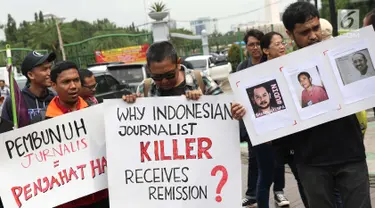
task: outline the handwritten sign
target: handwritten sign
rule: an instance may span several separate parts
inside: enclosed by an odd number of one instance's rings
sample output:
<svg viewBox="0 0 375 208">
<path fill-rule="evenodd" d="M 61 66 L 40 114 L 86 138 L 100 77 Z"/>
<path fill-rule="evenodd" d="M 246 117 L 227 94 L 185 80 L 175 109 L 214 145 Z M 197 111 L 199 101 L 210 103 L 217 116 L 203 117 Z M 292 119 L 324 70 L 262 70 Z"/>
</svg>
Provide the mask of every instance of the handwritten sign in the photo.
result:
<svg viewBox="0 0 375 208">
<path fill-rule="evenodd" d="M 225 95 L 218 96 L 204 96 L 197 102 L 187 101 L 185 97 L 142 98 L 137 100 L 136 104 L 129 105 L 121 100 L 104 100 L 108 105 L 105 117 L 108 165 L 108 181 L 110 196 L 110 204 L 111 208 L 124 207 L 140 208 L 145 207 L 165 208 L 170 207 L 194 207 L 198 208 L 221 207 L 241 207 L 241 171 L 238 122 L 232 119 L 230 108 L 232 97 Z"/>
<path fill-rule="evenodd" d="M 2 171 L 0 173 L 0 193 L 4 206 L 8 208 L 19 207 L 46 207 L 50 208 L 95 192 L 107 188 L 107 183 L 104 129 L 103 104 L 92 107 L 51 119 L 6 133 L 0 134 L 0 138 L 2 142 L 0 145 L 0 167 Z"/>
</svg>

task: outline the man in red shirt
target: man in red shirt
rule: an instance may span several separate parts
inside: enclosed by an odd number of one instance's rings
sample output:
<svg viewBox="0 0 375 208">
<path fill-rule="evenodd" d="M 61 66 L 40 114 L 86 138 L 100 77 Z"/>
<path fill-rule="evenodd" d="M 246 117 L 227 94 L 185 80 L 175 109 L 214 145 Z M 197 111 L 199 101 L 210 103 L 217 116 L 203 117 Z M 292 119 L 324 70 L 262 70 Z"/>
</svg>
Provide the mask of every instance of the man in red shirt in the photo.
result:
<svg viewBox="0 0 375 208">
<path fill-rule="evenodd" d="M 320 86 L 313 85 L 312 83 L 312 79 L 309 73 L 305 72 L 301 72 L 298 76 L 298 79 L 301 85 L 304 89 L 302 92 L 302 99 L 301 97 L 302 103 L 302 108 L 327 100 L 328 100 L 328 96 L 326 91 L 324 87 Z"/>
<path fill-rule="evenodd" d="M 73 62 L 63 61 L 56 64 L 53 68 L 51 72 L 51 77 L 52 85 L 53 89 L 57 92 L 57 96 L 53 98 L 47 108 L 46 114 L 46 118 L 51 118 L 75 111 L 85 108 L 89 106 L 84 99 L 79 96 L 78 94 L 81 88 L 80 76 L 79 75 L 78 68 Z M 84 207 L 88 208 L 95 207 L 105 208 L 109 207 L 108 192 L 107 188 L 104 190 L 100 191 L 72 201 L 56 207 L 59 208 L 73 208 Z"/>
</svg>

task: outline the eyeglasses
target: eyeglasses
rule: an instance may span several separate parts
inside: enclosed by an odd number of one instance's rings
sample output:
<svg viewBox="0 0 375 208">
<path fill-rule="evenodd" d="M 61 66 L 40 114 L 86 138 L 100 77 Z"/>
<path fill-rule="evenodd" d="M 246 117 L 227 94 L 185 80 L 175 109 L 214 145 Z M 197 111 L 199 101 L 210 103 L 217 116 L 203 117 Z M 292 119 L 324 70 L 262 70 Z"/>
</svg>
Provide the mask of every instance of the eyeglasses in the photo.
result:
<svg viewBox="0 0 375 208">
<path fill-rule="evenodd" d="M 97 82 L 96 84 L 90 86 L 86 86 L 84 85 L 82 86 L 91 90 L 93 90 L 97 88 L 98 84 Z"/>
<path fill-rule="evenodd" d="M 247 46 L 251 48 L 260 47 L 260 42 L 257 42 L 253 43 L 248 43 Z"/>
<path fill-rule="evenodd" d="M 158 81 L 162 81 L 164 79 L 169 79 L 167 80 L 174 79 L 176 76 L 176 72 L 178 69 L 178 67 L 176 67 L 176 68 L 170 71 L 163 74 L 152 74 L 151 77 L 153 80 Z"/>
<path fill-rule="evenodd" d="M 273 44 L 273 46 L 278 47 L 282 46 L 286 46 L 288 44 L 286 42 L 282 41 L 283 42 L 278 42 Z"/>
</svg>

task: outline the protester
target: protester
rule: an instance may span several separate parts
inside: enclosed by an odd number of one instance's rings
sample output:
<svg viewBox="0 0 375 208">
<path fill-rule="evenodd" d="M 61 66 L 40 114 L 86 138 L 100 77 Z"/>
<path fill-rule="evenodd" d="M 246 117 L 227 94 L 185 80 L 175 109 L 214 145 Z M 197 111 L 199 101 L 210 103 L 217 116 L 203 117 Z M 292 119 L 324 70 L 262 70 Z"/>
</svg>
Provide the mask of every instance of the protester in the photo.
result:
<svg viewBox="0 0 375 208">
<path fill-rule="evenodd" d="M 273 142 L 285 146 L 294 147 L 298 173 L 306 195 L 310 208 L 318 208 L 335 207 L 334 188 L 337 188 L 344 203 L 344 207 L 349 207 L 366 208 L 371 207 L 369 192 L 369 185 L 368 172 L 363 141 L 363 137 L 359 123 L 355 115 L 350 115 L 294 134 Z M 300 49 L 322 41 L 322 36 L 319 20 L 319 13 L 313 4 L 305 2 L 299 2 L 289 5 L 283 15 L 283 22 L 289 36 L 296 44 Z"/>
<path fill-rule="evenodd" d="M 374 30 L 375 30 L 375 9 L 373 9 L 368 13 L 367 13 L 363 20 L 363 24 L 364 28 L 366 26 L 372 25 Z"/>
<path fill-rule="evenodd" d="M 47 55 L 42 55 L 34 51 L 27 54 L 27 55 L 22 63 L 21 68 L 22 74 L 28 78 L 30 85 L 25 87 L 21 92 L 21 96 L 16 96 L 17 115 L 18 117 L 19 127 L 26 126 L 43 120 L 45 115 L 46 108 L 54 96 L 53 92 L 47 88 L 51 86 L 50 74 L 51 68 L 51 63 L 55 60 L 56 56 L 54 52 Z M 12 104 L 10 96 L 6 98 L 2 111 L 2 118 L 13 122 L 12 111 Z M 16 89 L 14 92 L 18 94 Z"/>
<path fill-rule="evenodd" d="M 74 63 L 67 61 L 57 62 L 53 68 L 51 72 L 52 88 L 57 92 L 57 96 L 51 101 L 47 108 L 46 114 L 46 118 L 53 118 L 68 113 L 83 109 L 89 106 L 78 94 L 81 87 L 80 77 L 78 71 L 78 67 Z M 57 208 L 76 208 L 85 206 L 86 207 L 100 207 L 102 208 L 109 207 L 108 192 L 106 188 L 105 190 L 97 192 L 81 198 L 75 200 L 62 205 L 57 206 Z"/>
<path fill-rule="evenodd" d="M 284 161 L 285 158 L 293 158 L 289 155 L 290 149 L 276 150 L 271 144 L 265 143 L 266 144 L 261 144 L 253 148 L 256 155 L 259 170 L 258 175 L 259 173 L 257 192 L 257 204 L 259 208 L 269 208 L 269 190 L 275 178 L 274 191 L 274 198 L 279 207 L 289 205 L 289 202 L 284 195 L 283 190 L 284 186 L 279 188 L 276 179 L 279 178 L 285 185 L 285 178 L 284 174 L 285 170 L 284 163 L 288 163 L 297 181 L 301 197 L 306 207 L 308 206 L 302 187 L 299 181 L 298 174 L 293 160 L 289 159 Z M 260 42 L 260 45 L 263 52 L 267 57 L 267 61 L 281 56 L 286 55 L 286 45 L 281 34 L 274 32 L 270 32 L 263 36 Z M 232 106 L 233 113 L 236 119 L 243 117 L 245 110 L 243 106 L 237 103 Z M 262 109 L 271 108 L 270 103 L 269 93 L 266 93 L 267 95 L 265 99 L 257 101 L 265 106 Z"/>
<path fill-rule="evenodd" d="M 80 79 L 82 86 L 81 90 L 79 92 L 79 96 L 81 97 L 90 105 L 98 104 L 98 100 L 96 99 L 94 95 L 95 95 L 97 84 L 96 79 L 92 71 L 86 69 L 83 69 L 79 70 Z"/>
<path fill-rule="evenodd" d="M 240 133 L 240 142 L 248 142 L 248 171 L 247 190 L 244 197 L 242 201 L 242 206 L 245 207 L 254 206 L 256 203 L 256 190 L 258 175 L 258 169 L 255 154 L 252 150 L 252 145 L 246 130 L 246 128 L 242 120 L 239 121 Z M 244 37 L 244 41 L 246 45 L 247 53 L 251 56 L 246 60 L 245 60 L 238 65 L 236 71 L 240 71 L 260 63 L 265 59 L 260 48 L 260 39 L 264 36 L 263 32 L 255 29 L 250 29 L 252 30 L 247 31 Z"/>
<path fill-rule="evenodd" d="M 235 71 L 239 71 L 260 63 L 266 60 L 266 57 L 264 56 L 260 47 L 260 39 L 264 36 L 263 32 L 260 31 L 255 29 L 250 29 L 246 34 L 243 41 L 245 42 L 247 51 L 249 56 L 251 56 L 249 58 L 243 61 L 237 66 L 237 70 Z"/>
<path fill-rule="evenodd" d="M 332 38 L 332 34 L 333 28 L 331 24 L 328 20 L 321 18 L 320 17 L 321 32 L 322 36 L 322 40 L 326 40 Z"/>
<path fill-rule="evenodd" d="M 148 97 L 171 96 L 176 96 L 185 95 L 187 99 L 198 100 L 203 95 L 215 95 L 223 93 L 219 86 L 208 76 L 201 72 L 188 69 L 180 64 L 180 58 L 178 58 L 176 51 L 171 43 L 167 41 L 153 43 L 149 48 L 146 55 L 148 72 L 151 74 L 151 78 L 145 80 L 138 86 L 137 93 L 123 96 L 123 100 L 129 103 L 135 102 L 137 97 Z"/>
<path fill-rule="evenodd" d="M 5 85 L 5 81 L 4 80 L 0 80 L 0 96 L 5 98 L 9 96 L 10 96 L 10 91 L 9 87 Z"/>
</svg>

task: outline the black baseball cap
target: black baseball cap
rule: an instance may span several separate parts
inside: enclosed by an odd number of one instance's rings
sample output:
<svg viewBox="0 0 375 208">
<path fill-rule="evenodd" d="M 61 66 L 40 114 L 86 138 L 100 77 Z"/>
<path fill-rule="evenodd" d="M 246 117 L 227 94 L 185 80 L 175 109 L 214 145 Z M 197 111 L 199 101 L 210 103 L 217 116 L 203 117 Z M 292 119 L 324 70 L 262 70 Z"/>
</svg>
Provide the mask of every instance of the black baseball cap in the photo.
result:
<svg viewBox="0 0 375 208">
<path fill-rule="evenodd" d="M 44 55 L 39 53 L 35 51 L 31 51 L 33 52 L 28 53 L 23 62 L 22 61 L 21 70 L 23 75 L 27 77 L 27 73 L 37 66 L 41 65 L 47 61 L 50 62 L 54 61 L 56 59 L 56 55 L 54 52 Z"/>
</svg>

